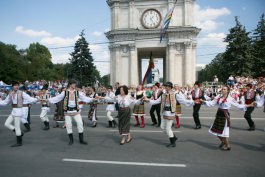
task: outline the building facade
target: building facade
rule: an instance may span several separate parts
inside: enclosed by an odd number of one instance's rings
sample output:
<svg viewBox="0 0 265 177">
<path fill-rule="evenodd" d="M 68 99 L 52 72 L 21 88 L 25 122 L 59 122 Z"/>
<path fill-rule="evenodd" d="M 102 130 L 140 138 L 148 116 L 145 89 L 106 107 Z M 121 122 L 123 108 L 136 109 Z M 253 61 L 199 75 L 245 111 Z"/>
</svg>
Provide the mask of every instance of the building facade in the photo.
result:
<svg viewBox="0 0 265 177">
<path fill-rule="evenodd" d="M 107 0 L 111 13 L 111 30 L 105 34 L 110 43 L 109 47 L 110 55 L 110 80 L 111 84 L 117 82 L 128 85 L 138 85 L 141 81 L 141 59 L 150 57 L 151 51 L 154 58 L 163 58 L 163 75 L 164 81 L 170 81 L 176 84 L 184 85 L 189 84 L 193 84 L 195 80 L 196 66 L 196 37 L 201 30 L 193 26 L 194 23 L 193 12 L 195 0 L 178 0 L 171 20 L 170 25 L 162 42 L 160 44 L 160 31 L 163 19 L 169 10 L 174 6 L 175 0 Z"/>
</svg>

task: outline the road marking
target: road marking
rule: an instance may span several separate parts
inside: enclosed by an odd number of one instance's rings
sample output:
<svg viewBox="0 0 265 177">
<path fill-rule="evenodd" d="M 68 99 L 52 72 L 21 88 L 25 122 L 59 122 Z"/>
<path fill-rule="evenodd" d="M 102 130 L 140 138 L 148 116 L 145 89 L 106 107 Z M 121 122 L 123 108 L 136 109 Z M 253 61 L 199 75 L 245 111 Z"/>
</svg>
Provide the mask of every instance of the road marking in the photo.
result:
<svg viewBox="0 0 265 177">
<path fill-rule="evenodd" d="M 149 166 L 166 167 L 187 167 L 187 165 L 185 164 L 173 164 L 157 163 L 151 163 L 135 162 L 130 162 L 114 161 L 108 161 L 92 160 L 76 159 L 62 159 L 63 162 L 72 162 L 85 163 L 89 163 L 104 164 L 108 164 L 121 165 L 125 165 L 142 166 Z"/>
<path fill-rule="evenodd" d="M 139 133 L 161 133 L 164 131 L 153 131 L 149 130 L 151 131 L 147 130 L 148 131 L 142 130 L 130 130 L 130 132 Z M 120 130 L 108 130 L 111 132 L 117 132 Z M 179 133 L 182 131 L 174 131 L 173 132 Z"/>
</svg>

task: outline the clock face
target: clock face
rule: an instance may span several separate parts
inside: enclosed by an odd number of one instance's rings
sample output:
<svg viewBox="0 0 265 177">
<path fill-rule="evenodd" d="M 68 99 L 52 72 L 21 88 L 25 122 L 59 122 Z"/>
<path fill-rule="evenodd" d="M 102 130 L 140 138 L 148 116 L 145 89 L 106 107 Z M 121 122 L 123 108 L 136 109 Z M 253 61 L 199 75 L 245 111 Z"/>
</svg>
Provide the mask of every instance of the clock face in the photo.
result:
<svg viewBox="0 0 265 177">
<path fill-rule="evenodd" d="M 156 28 L 160 25 L 161 21 L 161 15 L 158 10 L 154 9 L 149 9 L 145 11 L 144 12 L 142 15 L 141 22 L 142 20 L 142 25 L 146 28 Z"/>
</svg>

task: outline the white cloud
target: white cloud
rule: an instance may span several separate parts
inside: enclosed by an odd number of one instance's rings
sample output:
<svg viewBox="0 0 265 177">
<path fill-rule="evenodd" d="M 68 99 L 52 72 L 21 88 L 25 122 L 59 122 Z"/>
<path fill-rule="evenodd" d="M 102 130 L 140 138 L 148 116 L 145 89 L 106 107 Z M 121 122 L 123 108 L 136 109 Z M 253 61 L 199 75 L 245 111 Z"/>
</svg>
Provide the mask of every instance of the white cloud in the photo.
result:
<svg viewBox="0 0 265 177">
<path fill-rule="evenodd" d="M 48 32 L 44 30 L 38 31 L 30 29 L 24 29 L 24 27 L 22 26 L 17 26 L 15 30 L 18 34 L 19 33 L 32 37 L 45 37 L 50 36 L 52 35 Z"/>
<path fill-rule="evenodd" d="M 110 62 L 96 62 L 99 61 L 110 61 L 110 57 L 108 48 L 105 48 L 101 45 L 91 45 L 88 47 L 90 47 L 95 63 L 94 63 L 99 71 L 100 71 L 101 76 L 103 76 L 107 74 L 109 74 L 110 70 Z"/>
<path fill-rule="evenodd" d="M 227 43 L 223 42 L 225 37 L 227 36 L 223 33 L 210 33 L 205 36 L 200 38 L 198 38 L 198 45 L 212 45 L 223 48 L 224 47 L 226 47 Z"/>
<path fill-rule="evenodd" d="M 99 37 L 103 35 L 103 33 L 101 32 L 96 31 L 92 33 L 94 36 Z"/>
<path fill-rule="evenodd" d="M 196 26 L 203 29 L 201 30 L 210 31 L 215 30 L 216 28 L 222 24 L 223 24 L 222 22 L 218 22 L 217 19 L 222 16 L 230 15 L 231 13 L 231 11 L 227 8 L 226 7 L 220 8 L 211 8 L 209 7 L 205 8 L 201 8 L 197 3 L 195 6 L 195 13 L 194 11 L 195 17 L 195 26 Z"/>
<path fill-rule="evenodd" d="M 45 45 L 50 45 L 59 47 L 60 46 L 65 46 L 74 44 L 79 38 L 81 36 L 76 36 L 72 38 L 66 38 L 58 37 L 54 36 L 56 37 L 46 37 L 41 39 L 40 43 L 41 43 Z"/>
<path fill-rule="evenodd" d="M 71 57 L 70 54 L 67 53 L 63 54 L 58 53 L 54 52 L 51 52 L 52 56 L 52 62 L 56 64 L 58 63 L 63 64 L 64 64 L 68 62 L 69 62 L 69 58 Z"/>
</svg>

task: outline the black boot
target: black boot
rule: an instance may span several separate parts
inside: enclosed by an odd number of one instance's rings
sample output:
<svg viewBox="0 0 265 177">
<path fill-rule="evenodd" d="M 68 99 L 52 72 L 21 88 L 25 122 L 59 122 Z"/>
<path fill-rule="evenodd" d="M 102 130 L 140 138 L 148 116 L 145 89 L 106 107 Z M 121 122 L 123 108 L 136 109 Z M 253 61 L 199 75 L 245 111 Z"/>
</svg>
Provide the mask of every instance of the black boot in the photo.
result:
<svg viewBox="0 0 265 177">
<path fill-rule="evenodd" d="M 168 147 L 176 147 L 175 140 L 176 142 L 175 137 L 171 137 L 173 138 L 169 138 L 170 142 L 171 143 L 166 146 Z"/>
<path fill-rule="evenodd" d="M 107 128 L 111 128 L 112 126 L 112 121 L 108 121 L 108 125 Z"/>
<path fill-rule="evenodd" d="M 10 147 L 15 147 L 22 146 L 22 136 L 16 136 L 17 141 L 18 142 Z"/>
<path fill-rule="evenodd" d="M 72 134 L 68 134 L 69 138 L 69 145 L 72 145 L 73 143 L 73 134 L 71 133 Z"/>
<path fill-rule="evenodd" d="M 24 123 L 25 129 L 26 127 L 26 132 L 29 132 L 31 129 L 29 124 L 28 123 Z"/>
<path fill-rule="evenodd" d="M 88 145 L 86 144 L 88 143 L 83 140 L 83 133 L 79 133 L 79 138 L 80 144 Z"/>
<path fill-rule="evenodd" d="M 112 120 L 113 126 L 113 128 L 116 128 L 117 124 L 118 123 L 114 120 Z"/>
<path fill-rule="evenodd" d="M 44 122 L 44 126 L 46 126 L 42 129 L 45 130 L 49 130 L 49 122 L 45 121 Z"/>
</svg>

